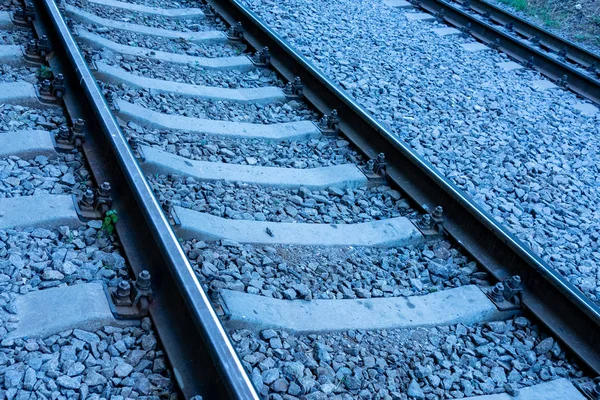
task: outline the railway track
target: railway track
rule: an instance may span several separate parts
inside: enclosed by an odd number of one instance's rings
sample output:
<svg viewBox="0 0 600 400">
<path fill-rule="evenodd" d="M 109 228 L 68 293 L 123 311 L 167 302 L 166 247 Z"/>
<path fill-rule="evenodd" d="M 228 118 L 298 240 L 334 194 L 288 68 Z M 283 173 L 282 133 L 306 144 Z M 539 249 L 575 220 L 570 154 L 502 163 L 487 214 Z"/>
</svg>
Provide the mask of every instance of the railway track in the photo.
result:
<svg viewBox="0 0 600 400">
<path fill-rule="evenodd" d="M 525 398 L 542 393 L 565 399 L 585 398 L 574 386 L 594 387 L 585 377 L 598 371 L 597 307 L 453 187 L 237 2 L 208 2 L 213 8 L 192 4 L 82 0 L 57 3 L 48 0 L 16 12 L 17 18 L 31 19 L 38 39 L 45 33 L 52 45 L 49 53 L 44 40 L 28 43 L 26 54 L 45 64 L 32 70 L 54 76 L 29 85 L 65 108 L 73 129 L 59 128 L 60 117 L 42 127 L 58 132 L 48 148 L 60 146 L 67 165 L 86 164 L 90 172 L 79 172 L 70 190 L 62 208 L 79 208 L 88 216 L 107 218 L 88 222 L 83 246 L 74 240 L 76 250 L 95 245 L 93 234 L 103 238 L 103 252 L 116 249 L 125 257 L 116 273 L 100 272 L 117 296 L 98 293 L 95 302 L 127 301 L 127 285 L 117 278 L 138 277 L 129 283 L 136 302 L 118 309 L 123 315 L 149 315 L 139 328 L 125 328 L 137 339 L 121 353 L 121 332 L 109 327 L 98 337 L 115 347 L 114 376 L 102 366 L 100 383 L 88 379 L 95 364 L 87 358 L 96 338 L 80 332 L 81 318 L 66 318 L 72 297 L 62 294 L 64 308 L 53 305 L 53 316 L 41 335 L 56 335 L 75 347 L 83 346 L 72 365 L 60 355 L 60 373 L 54 374 L 61 394 L 142 396 L 147 395 L 217 398 L 433 398 L 466 397 L 505 392 Z M 28 196 L 18 199 L 24 214 L 5 212 L 5 227 L 32 227 L 32 210 L 64 203 L 48 197 L 27 207 Z M 41 107 L 33 89 L 10 82 L 2 102 Z M 32 390 L 24 386 L 24 376 L 4 373 L 6 389 L 15 394 Z M 130 318 L 119 322 L 104 314 L 103 324 L 137 324 Z M 9 14 L 3 28 L 13 30 L 15 17 Z M 39 144 L 21 156 L 22 160 L 40 152 Z M 64 277 L 64 290 L 80 287 Z M 35 346 L 18 339 L 6 346 Z M 33 294 L 40 296 L 54 290 L 42 287 Z M 64 228 L 57 228 L 64 241 L 70 240 Z M 119 222 L 109 219 L 117 209 Z M 82 217 L 72 213 L 76 227 Z M 112 344 L 104 335 L 117 335 Z M 77 295 L 85 300 L 90 290 Z"/>
<path fill-rule="evenodd" d="M 560 87 L 567 88 L 596 103 L 600 103 L 600 57 L 576 44 L 550 32 L 485 1 L 478 0 L 472 1 L 418 0 L 413 3 L 416 7 L 434 15 L 440 21 L 459 28 L 463 33 L 471 35 L 487 45 L 505 53 L 529 68 L 535 69 L 551 79 Z M 405 7 L 412 3 L 401 2 Z"/>
</svg>

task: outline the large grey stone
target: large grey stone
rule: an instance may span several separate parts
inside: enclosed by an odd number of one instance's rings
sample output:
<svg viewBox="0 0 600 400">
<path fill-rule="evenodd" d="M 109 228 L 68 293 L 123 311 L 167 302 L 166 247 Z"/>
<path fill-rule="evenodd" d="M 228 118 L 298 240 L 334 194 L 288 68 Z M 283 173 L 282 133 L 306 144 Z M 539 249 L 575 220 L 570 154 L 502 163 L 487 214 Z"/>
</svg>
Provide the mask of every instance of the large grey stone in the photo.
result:
<svg viewBox="0 0 600 400">
<path fill-rule="evenodd" d="M 380 329 L 409 329 L 444 325 L 471 324 L 510 318 L 515 312 L 501 312 L 476 285 L 469 285 L 421 296 L 365 299 L 319 300 L 306 301 L 302 300 L 282 300 L 230 290 L 221 290 L 221 298 L 228 314 L 227 325 L 232 329 L 250 329 L 256 331 L 271 328 L 302 334 L 321 332 L 343 331 L 353 329 L 375 330 Z"/>
<path fill-rule="evenodd" d="M 172 53 L 150 49 L 142 47 L 124 45 L 104 38 L 98 35 L 83 29 L 77 29 L 78 38 L 80 42 L 102 50 L 106 49 L 118 53 L 153 60 L 182 64 L 193 65 L 204 69 L 225 70 L 232 70 L 247 71 L 255 68 L 253 64 L 248 57 L 244 56 L 220 57 L 211 58 L 191 56 L 184 54 Z"/>
<path fill-rule="evenodd" d="M 25 295 L 17 296 L 15 300 L 18 320 L 15 330 L 8 333 L 8 338 L 19 338 L 26 337 L 31 338 L 46 337 L 67 330 L 79 328 L 89 331 L 94 331 L 108 325 L 115 326 L 127 326 L 140 323 L 132 320 L 116 320 L 112 314 L 102 284 L 96 283 L 87 283 L 55 288 L 38 291 L 31 291 Z"/>
<path fill-rule="evenodd" d="M 147 35 L 175 39 L 181 38 L 194 43 L 222 43 L 228 40 L 226 35 L 222 32 L 218 31 L 184 32 L 144 26 L 144 25 L 129 23 L 103 18 L 73 6 L 67 3 L 63 3 L 65 14 L 77 22 L 103 26 L 114 29 L 122 30 Z"/>
<path fill-rule="evenodd" d="M 201 9 L 195 8 L 184 8 L 166 9 L 127 2 L 123 2 L 115 0 L 85 0 L 89 2 L 112 7 L 143 14 L 162 17 L 166 17 L 176 19 L 198 19 L 205 18 L 205 14 Z"/>
<path fill-rule="evenodd" d="M 226 101 L 248 103 L 255 103 L 266 104 L 279 101 L 283 102 L 287 99 L 281 88 L 273 87 L 243 88 L 235 89 L 205 86 L 148 78 L 130 73 L 121 68 L 109 65 L 99 61 L 97 65 L 96 77 L 105 82 L 116 84 L 125 84 L 134 88 L 141 89 L 150 89 L 160 93 L 167 93 L 190 97 L 201 98 L 216 101 Z"/>
<path fill-rule="evenodd" d="M 263 244 L 282 244 L 316 246 L 377 246 L 384 247 L 416 245 L 423 241 L 423 236 L 407 218 L 399 217 L 365 223 L 345 224 L 284 223 L 226 219 L 176 206 L 173 210 L 174 216 L 178 219 L 179 223 L 176 227 L 177 234 L 184 239 L 196 238 L 202 240 L 209 240 L 230 239 L 240 243 Z"/>
<path fill-rule="evenodd" d="M 179 175 L 191 176 L 200 180 L 213 181 L 222 180 L 230 182 L 238 182 L 282 188 L 298 188 L 304 186 L 311 190 L 325 189 L 330 187 L 347 188 L 354 188 L 367 185 L 369 179 L 353 164 L 338 165 L 318 168 L 300 169 L 280 167 L 265 167 L 192 160 L 184 158 L 162 150 L 147 146 L 141 146 L 140 150 L 144 160 L 141 166 L 145 172 L 152 174 L 168 174 L 173 173 Z"/>
<path fill-rule="evenodd" d="M 39 155 L 48 157 L 50 159 L 56 158 L 57 155 L 51 133 L 46 131 L 37 130 L 27 131 L 3 132 L 0 133 L 0 157 L 17 156 L 23 159 L 32 159 Z"/>
<path fill-rule="evenodd" d="M 180 130 L 202 134 L 221 136 L 231 138 L 262 139 L 271 141 L 302 140 L 319 137 L 321 133 L 315 124 L 309 121 L 304 121 L 270 124 L 258 124 L 213 120 L 164 114 L 116 98 L 114 104 L 119 118 L 125 121 L 131 121 L 151 127 L 176 130 Z"/>
<path fill-rule="evenodd" d="M 39 195 L 0 199 L 0 229 L 37 227 L 50 228 L 54 227 L 67 226 L 75 228 L 82 224 L 75 210 L 73 199 L 71 195 L 59 195 L 41 194 Z"/>
<path fill-rule="evenodd" d="M 467 399 L 471 400 L 585 400 L 586 398 L 572 385 L 570 381 L 564 378 L 560 378 L 552 381 L 543 383 L 520 389 L 517 396 L 512 396 L 506 393 L 471 397 Z"/>
<path fill-rule="evenodd" d="M 16 65 L 20 65 L 24 63 L 23 52 L 23 48 L 18 45 L 0 45 L 0 64 Z"/>
</svg>

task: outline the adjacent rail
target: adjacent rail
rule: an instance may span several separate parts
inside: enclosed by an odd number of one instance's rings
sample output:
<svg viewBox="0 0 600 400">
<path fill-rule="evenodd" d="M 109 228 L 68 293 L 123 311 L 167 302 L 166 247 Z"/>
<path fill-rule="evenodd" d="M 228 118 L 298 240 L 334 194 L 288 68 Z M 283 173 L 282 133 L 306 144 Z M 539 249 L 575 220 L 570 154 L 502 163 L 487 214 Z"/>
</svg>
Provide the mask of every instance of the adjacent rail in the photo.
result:
<svg viewBox="0 0 600 400">
<path fill-rule="evenodd" d="M 426 11 L 437 16 L 437 18 L 459 28 L 492 47 L 504 52 L 513 58 L 549 77 L 561 86 L 569 89 L 582 96 L 600 104 L 600 57 L 567 40 L 563 39 L 544 29 L 526 21 L 482 0 L 466 0 L 459 2 L 444 0 L 416 0 L 414 4 Z"/>
</svg>

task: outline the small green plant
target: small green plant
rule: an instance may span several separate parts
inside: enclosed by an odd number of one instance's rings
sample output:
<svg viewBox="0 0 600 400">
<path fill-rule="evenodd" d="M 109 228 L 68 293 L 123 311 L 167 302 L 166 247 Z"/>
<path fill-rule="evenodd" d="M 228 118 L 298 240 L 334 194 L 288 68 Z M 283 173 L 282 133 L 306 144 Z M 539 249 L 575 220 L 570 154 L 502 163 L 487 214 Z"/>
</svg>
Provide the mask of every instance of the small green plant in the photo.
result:
<svg viewBox="0 0 600 400">
<path fill-rule="evenodd" d="M 54 78 L 52 69 L 49 67 L 43 65 L 41 66 L 40 66 L 36 73 L 37 78 L 41 80 L 47 79 L 51 80 Z"/>
<path fill-rule="evenodd" d="M 106 212 L 101 229 L 109 235 L 113 234 L 115 227 L 116 224 L 118 220 L 117 211 L 115 210 L 110 210 Z"/>
<path fill-rule="evenodd" d="M 513 7 L 519 11 L 524 11 L 526 10 L 528 5 L 527 0 L 499 0 L 503 3 L 509 5 Z"/>
</svg>

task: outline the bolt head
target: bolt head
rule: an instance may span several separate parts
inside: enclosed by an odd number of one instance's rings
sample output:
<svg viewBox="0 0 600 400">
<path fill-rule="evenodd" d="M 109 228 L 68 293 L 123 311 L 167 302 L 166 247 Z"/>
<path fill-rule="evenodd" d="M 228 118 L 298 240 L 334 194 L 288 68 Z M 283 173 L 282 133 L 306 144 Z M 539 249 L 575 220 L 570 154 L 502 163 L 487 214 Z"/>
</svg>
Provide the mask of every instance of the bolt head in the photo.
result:
<svg viewBox="0 0 600 400">
<path fill-rule="evenodd" d="M 136 281 L 136 285 L 139 289 L 146 290 L 150 288 L 151 282 L 151 278 L 150 273 L 146 270 L 142 270 L 138 275 L 138 277 Z"/>
<path fill-rule="evenodd" d="M 118 284 L 116 293 L 118 297 L 123 298 L 130 296 L 131 292 L 131 287 L 128 281 L 127 280 L 123 280 L 118 283 Z"/>
</svg>

